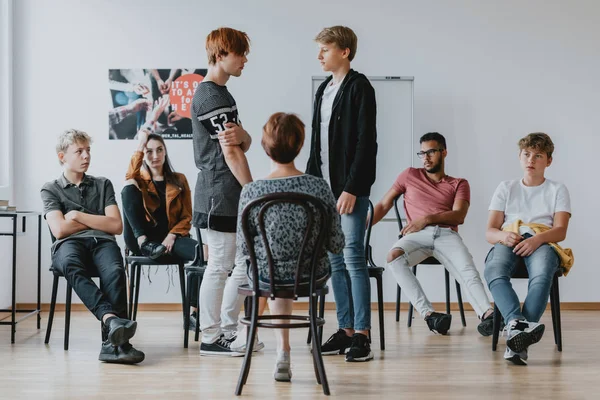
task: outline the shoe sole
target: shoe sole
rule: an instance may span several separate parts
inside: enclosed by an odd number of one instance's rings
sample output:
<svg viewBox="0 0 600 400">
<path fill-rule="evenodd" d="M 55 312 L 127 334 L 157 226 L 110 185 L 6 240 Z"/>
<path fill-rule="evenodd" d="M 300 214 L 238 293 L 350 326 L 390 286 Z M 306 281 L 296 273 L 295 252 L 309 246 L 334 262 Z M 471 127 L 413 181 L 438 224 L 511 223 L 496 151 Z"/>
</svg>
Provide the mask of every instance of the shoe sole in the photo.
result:
<svg viewBox="0 0 600 400">
<path fill-rule="evenodd" d="M 530 332 L 525 331 L 516 335 L 512 338 L 508 339 L 506 343 L 509 348 L 516 353 L 520 353 L 526 349 L 530 346 L 540 341 L 544 333 L 545 329 L 545 325 L 541 324 L 532 329 Z"/>
<path fill-rule="evenodd" d="M 113 346 L 120 346 L 124 344 L 131 338 L 134 336 L 137 328 L 137 321 L 128 321 L 125 325 L 121 325 L 108 333 L 108 339 Z"/>
<path fill-rule="evenodd" d="M 203 356 L 209 356 L 220 357 L 218 356 L 225 357 L 232 357 L 234 353 L 233 352 L 229 352 L 213 351 L 200 350 L 200 355 Z"/>
<path fill-rule="evenodd" d="M 356 358 L 352 357 L 348 357 L 348 354 L 346 357 L 345 361 L 348 362 L 365 362 L 373 359 L 374 357 L 374 355 L 372 351 L 370 351 L 368 355 L 364 357 L 360 357 Z"/>
<path fill-rule="evenodd" d="M 348 349 L 339 349 L 337 350 L 325 351 L 321 351 L 321 354 L 325 356 L 334 355 L 345 355 L 347 350 Z"/>
<path fill-rule="evenodd" d="M 505 360 L 509 361 L 516 365 L 524 366 L 528 365 L 527 364 L 526 360 L 524 360 L 518 355 L 516 354 L 509 358 L 505 358 Z"/>
<path fill-rule="evenodd" d="M 244 348 L 231 348 L 232 354 L 233 352 L 232 357 L 240 357 L 245 355 L 246 351 L 246 346 L 242 347 Z M 262 350 L 265 346 L 263 342 L 259 342 L 253 347 L 253 352 L 256 352 Z"/>
<path fill-rule="evenodd" d="M 282 373 L 275 373 L 274 376 L 275 381 L 282 382 L 290 382 L 291 380 L 291 372 L 290 374 Z"/>
<path fill-rule="evenodd" d="M 112 359 L 114 358 L 109 359 L 105 359 L 99 358 L 100 361 L 107 363 L 120 364 L 124 364 L 131 365 L 140 363 L 144 361 L 145 357 L 141 357 L 141 359 L 117 359 Z"/>
</svg>

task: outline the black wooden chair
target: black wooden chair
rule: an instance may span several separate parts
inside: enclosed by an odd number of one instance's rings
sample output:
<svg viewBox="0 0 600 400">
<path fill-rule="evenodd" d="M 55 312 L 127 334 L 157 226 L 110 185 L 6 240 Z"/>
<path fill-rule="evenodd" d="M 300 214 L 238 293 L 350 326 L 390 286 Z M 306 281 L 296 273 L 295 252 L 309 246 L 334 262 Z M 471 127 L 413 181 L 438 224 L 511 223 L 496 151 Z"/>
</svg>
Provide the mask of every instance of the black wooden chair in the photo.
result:
<svg viewBox="0 0 600 400">
<path fill-rule="evenodd" d="M 466 328 L 466 322 L 460 284 L 455 280 L 456 290 L 460 313 L 462 326 Z M 451 314 L 450 303 L 450 276 L 448 270 L 444 267 L 445 277 L 446 310 L 446 314 Z M 417 265 L 443 265 L 435 257 L 429 257 L 418 264 L 412 267 L 413 274 L 417 275 Z M 398 204 L 399 197 L 394 200 L 394 207 L 399 230 L 400 233 L 403 228 L 403 226 Z M 396 307 L 396 321 L 399 321 L 400 313 L 401 289 L 399 285 L 397 286 Z M 409 304 L 407 327 L 411 327 L 413 316 L 413 305 Z M 401 233 L 397 238 L 402 238 Z"/>
<path fill-rule="evenodd" d="M 274 193 L 263 196 L 252 201 L 244 208 L 241 216 L 242 228 L 249 253 L 252 284 L 240 286 L 238 293 L 252 297 L 251 318 L 245 317 L 239 321 L 243 324 L 249 326 L 246 351 L 235 394 L 240 395 L 247 380 L 250 369 L 253 349 L 258 327 L 281 329 L 282 328 L 310 328 L 313 337 L 320 339 L 318 328 L 325 323 L 324 319 L 317 316 L 317 309 L 318 289 L 325 286 L 325 279 L 318 285 L 315 276 L 315 270 L 319 259 L 325 251 L 324 244 L 329 232 L 330 214 L 327 207 L 317 198 L 301 193 Z M 274 262 L 265 229 L 265 215 L 269 208 L 279 203 L 290 203 L 295 204 L 303 208 L 308 218 L 305 234 L 298 253 L 298 261 L 294 285 L 279 286 L 275 284 Z M 309 315 L 258 315 L 259 297 L 294 299 L 301 297 L 309 297 Z M 249 212 L 255 208 L 259 208 L 258 219 L 258 229 L 267 253 L 269 280 L 268 290 L 259 286 L 258 269 L 257 260 L 254 248 L 254 240 L 249 228 Z M 313 340 L 312 345 L 313 364 L 317 381 L 321 385 L 326 396 L 330 393 L 322 356 L 320 340 Z M 301 283 L 302 277 L 306 269 L 302 262 L 316 217 L 320 221 L 320 228 L 312 254 L 310 266 L 310 280 L 308 284 Z M 286 323 L 282 322 L 270 322 L 274 320 L 291 320 Z M 317 209 L 316 214 L 312 208 Z"/>
<path fill-rule="evenodd" d="M 560 304 L 559 283 L 558 278 L 562 276 L 564 272 L 563 268 L 559 268 L 555 275 L 554 275 L 550 293 L 550 305 L 552 317 L 552 321 L 555 343 L 559 352 L 562 352 L 562 334 L 561 325 Z M 492 350 L 496 352 L 501 326 L 502 316 L 497 306 L 494 307 L 493 329 Z M 529 277 L 526 266 L 522 257 L 519 256 L 515 270 L 512 276 L 513 279 L 528 279 Z"/>
<path fill-rule="evenodd" d="M 372 248 L 370 244 L 373 216 L 373 205 L 371 201 L 369 201 L 369 216 L 367 230 L 365 240 L 365 253 L 369 276 L 371 278 L 376 279 L 378 304 L 379 329 L 380 331 L 380 349 L 385 351 L 384 311 L 383 288 L 383 273 L 385 269 L 376 265 L 373 259 L 372 252 Z M 322 294 L 319 298 L 319 317 L 324 317 L 325 294 Z M 311 341 L 311 334 L 309 330 L 307 341 L 309 345 Z M 322 342 L 322 328 L 320 328 L 320 336 Z M 371 339 L 371 331 L 369 331 L 369 339 Z"/>
<path fill-rule="evenodd" d="M 207 262 L 204 257 L 203 248 L 203 244 L 200 229 L 196 227 L 196 239 L 198 243 L 197 247 L 196 258 L 190 265 L 186 265 L 184 269 L 187 277 L 186 288 L 186 302 L 184 306 L 184 314 L 185 312 L 184 321 L 184 348 L 188 348 L 189 334 L 189 309 L 191 305 L 190 302 L 193 285 L 192 284 L 195 277 L 198 282 L 197 288 L 198 298 L 198 302 L 194 305 L 199 309 L 199 292 L 200 288 L 206 268 Z M 198 310 L 194 339 L 197 343 L 199 340 L 200 326 L 199 316 L 199 312 Z"/>
<path fill-rule="evenodd" d="M 48 321 L 44 343 L 48 344 L 50 339 L 56 305 L 59 281 L 59 278 L 65 276 L 61 272 L 52 265 L 49 270 L 53 273 L 53 283 Z M 72 287 L 65 279 L 66 283 L 65 318 L 64 347 L 65 351 L 69 349 L 70 325 L 71 308 L 72 298 Z M 99 274 L 95 268 L 93 268 L 88 271 L 91 278 L 99 278 Z M 102 328 L 102 323 L 100 323 L 100 328 L 102 341 L 106 341 L 106 338 Z M 50 230 L 50 234 L 53 244 L 56 240 L 56 239 Z"/>
</svg>

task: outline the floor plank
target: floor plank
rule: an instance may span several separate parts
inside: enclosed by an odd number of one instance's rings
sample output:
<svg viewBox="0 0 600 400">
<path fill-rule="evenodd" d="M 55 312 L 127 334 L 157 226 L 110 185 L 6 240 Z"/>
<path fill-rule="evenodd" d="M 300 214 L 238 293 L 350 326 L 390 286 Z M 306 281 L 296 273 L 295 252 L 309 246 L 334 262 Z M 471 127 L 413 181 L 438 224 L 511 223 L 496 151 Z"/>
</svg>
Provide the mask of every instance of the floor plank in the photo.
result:
<svg viewBox="0 0 600 400">
<path fill-rule="evenodd" d="M 530 349 L 530 361 L 527 367 L 510 366 L 502 358 L 505 345 L 502 337 L 497 352 L 491 352 L 491 338 L 480 337 L 476 330 L 477 318 L 469 312 L 466 328 L 462 328 L 457 314 L 449 337 L 431 334 L 422 321 L 416 318 L 411 329 L 406 327 L 406 312 L 402 313 L 401 322 L 395 323 L 393 311 L 386 311 L 386 351 L 380 352 L 378 330 L 373 333 L 374 361 L 367 363 L 345 363 L 342 356 L 328 356 L 325 360 L 332 395 L 348 398 L 461 399 L 512 399 L 525 398 L 562 399 L 595 399 L 599 397 L 600 311 L 563 311 L 563 352 L 559 354 L 554 345 L 549 313 L 545 314 L 542 322 L 547 323 L 547 332 L 541 342 Z M 34 317 L 19 324 L 16 343 L 11 346 L 9 327 L 0 327 L 0 399 L 89 399 L 112 398 L 187 399 L 194 398 L 233 399 L 242 358 L 199 357 L 199 344 L 191 340 L 189 349 L 184 349 L 181 314 L 174 312 L 140 312 L 138 316 L 139 328 L 133 344 L 146 353 L 146 360 L 138 366 L 107 365 L 97 361 L 100 345 L 99 323 L 88 312 L 75 312 L 72 316 L 70 351 L 63 351 L 64 313 L 57 313 L 49 345 L 44 345 L 45 313 L 40 332 L 36 330 Z M 292 354 L 293 380 L 291 384 L 273 382 L 272 373 L 275 354 L 275 340 L 272 332 L 261 330 L 259 335 L 266 345 L 265 350 L 254 357 L 248 383 L 244 389 L 244 398 L 274 398 L 287 399 L 326 398 L 315 381 L 311 357 L 305 344 L 306 330 L 292 331 Z M 335 313 L 327 310 L 325 332 L 327 336 L 334 331 Z M 377 326 L 376 313 L 372 322 Z"/>
</svg>

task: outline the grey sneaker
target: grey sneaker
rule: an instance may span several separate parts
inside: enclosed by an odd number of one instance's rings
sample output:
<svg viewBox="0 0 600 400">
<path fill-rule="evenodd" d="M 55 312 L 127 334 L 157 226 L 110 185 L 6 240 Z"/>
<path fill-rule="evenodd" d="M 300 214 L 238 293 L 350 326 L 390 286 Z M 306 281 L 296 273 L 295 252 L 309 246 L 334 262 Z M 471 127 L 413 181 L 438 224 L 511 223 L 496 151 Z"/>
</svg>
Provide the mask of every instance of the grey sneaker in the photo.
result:
<svg viewBox="0 0 600 400">
<path fill-rule="evenodd" d="M 248 327 L 244 327 L 235 337 L 230 340 L 230 349 L 232 352 L 232 356 L 244 356 L 246 352 L 247 328 Z M 254 341 L 253 352 L 261 351 L 265 346 L 263 342 L 258 339 L 258 334 L 257 334 Z"/>
<path fill-rule="evenodd" d="M 119 346 L 115 346 L 108 340 L 102 344 L 99 360 L 107 363 L 128 364 L 136 364 L 142 362 L 145 358 L 145 354 L 142 352 L 136 349 L 128 342 L 125 343 Z"/>
<path fill-rule="evenodd" d="M 274 378 L 276 381 L 287 382 L 291 381 L 292 376 L 291 367 L 290 356 L 289 352 L 282 352 L 278 354 L 274 371 Z"/>
<path fill-rule="evenodd" d="M 508 332 L 507 347 L 516 353 L 520 353 L 525 350 L 530 346 L 540 341 L 545 330 L 545 325 L 524 320 L 513 320 L 505 328 Z"/>
<path fill-rule="evenodd" d="M 527 365 L 528 353 L 527 349 L 519 353 L 516 353 L 509 348 L 507 347 L 504 354 L 504 359 L 511 362 L 516 365 L 520 365 L 524 366 Z"/>
</svg>

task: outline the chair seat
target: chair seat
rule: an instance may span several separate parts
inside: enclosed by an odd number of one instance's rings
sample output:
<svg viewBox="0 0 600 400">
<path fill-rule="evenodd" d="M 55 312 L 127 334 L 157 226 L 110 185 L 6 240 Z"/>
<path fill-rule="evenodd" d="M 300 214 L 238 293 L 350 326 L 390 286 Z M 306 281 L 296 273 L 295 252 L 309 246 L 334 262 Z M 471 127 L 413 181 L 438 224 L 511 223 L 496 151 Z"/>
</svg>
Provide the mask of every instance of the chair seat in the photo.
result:
<svg viewBox="0 0 600 400">
<path fill-rule="evenodd" d="M 432 257 L 428 257 L 428 258 L 419 263 L 419 265 L 440 265 L 443 264 L 439 262 L 436 258 Z"/>
<path fill-rule="evenodd" d="M 283 298 L 294 299 L 294 286 L 275 286 L 275 297 L 279 298 Z M 245 296 L 253 296 L 254 290 L 249 284 L 245 284 L 238 287 L 238 293 Z M 306 285 L 301 285 L 299 288 L 297 293 L 298 297 L 310 297 L 309 288 L 308 284 Z M 329 293 L 329 287 L 325 284 L 326 280 L 325 279 L 323 285 L 316 288 L 316 292 L 318 296 L 325 295 Z M 270 297 L 271 293 L 270 289 L 259 289 L 259 297 Z"/>
<path fill-rule="evenodd" d="M 382 275 L 385 270 L 385 268 L 381 267 L 373 267 L 369 266 L 367 269 L 369 274 L 369 277 L 374 277 L 378 275 Z"/>
<path fill-rule="evenodd" d="M 188 265 L 190 266 L 185 266 L 184 269 L 187 275 L 190 276 L 203 276 L 206 270 L 206 266 Z"/>
<path fill-rule="evenodd" d="M 125 257 L 128 264 L 133 263 L 143 265 L 177 265 L 184 262 L 183 260 L 177 257 L 169 255 L 162 256 L 155 260 L 144 256 L 131 255 Z"/>
</svg>

